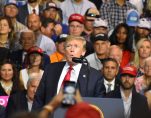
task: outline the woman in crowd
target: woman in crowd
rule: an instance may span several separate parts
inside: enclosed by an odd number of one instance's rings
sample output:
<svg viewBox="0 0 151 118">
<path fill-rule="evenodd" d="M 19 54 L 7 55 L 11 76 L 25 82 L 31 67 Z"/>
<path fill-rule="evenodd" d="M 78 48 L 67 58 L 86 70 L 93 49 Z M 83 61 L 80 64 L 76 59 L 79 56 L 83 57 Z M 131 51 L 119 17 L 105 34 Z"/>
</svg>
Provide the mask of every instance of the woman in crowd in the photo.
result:
<svg viewBox="0 0 151 118">
<path fill-rule="evenodd" d="M 111 46 L 112 45 L 116 45 L 120 47 L 123 51 L 122 61 L 121 62 L 120 66 L 123 67 L 125 66 L 132 60 L 133 56 L 132 42 L 130 34 L 129 30 L 130 32 L 128 25 L 124 23 L 120 23 L 122 24 L 117 25 L 110 37 Z"/>
<path fill-rule="evenodd" d="M 3 61 L 0 67 L 0 96 L 8 96 L 20 90 L 20 85 L 18 77 L 17 71 L 14 64 L 10 61 L 9 60 L 5 60 L 4 63 Z"/>
<path fill-rule="evenodd" d="M 6 17 L 0 17 L 0 47 L 10 48 L 9 49 L 11 48 L 11 43 L 13 39 L 13 35 L 12 30 L 13 32 L 13 27 L 10 19 Z"/>
<path fill-rule="evenodd" d="M 42 76 L 44 71 L 43 72 L 42 67 L 43 61 L 42 63 L 43 57 L 43 53 L 42 49 L 36 46 L 34 46 L 29 49 L 28 54 L 26 59 L 27 63 L 27 68 L 21 70 L 20 73 L 20 80 L 22 84 L 22 87 L 25 89 L 27 89 L 27 86 L 26 86 L 28 79 L 33 78 L 41 79 Z"/>
<path fill-rule="evenodd" d="M 141 76 L 142 74 L 143 76 L 143 72 L 144 60 L 151 55 L 151 40 L 146 38 L 143 38 L 139 40 L 136 46 L 136 50 L 134 58 L 134 65 L 138 68 L 138 72 L 137 77 Z"/>
<path fill-rule="evenodd" d="M 149 57 L 145 59 L 144 62 L 143 71 L 144 69 L 144 75 L 141 76 L 137 78 L 136 77 L 135 84 L 137 92 L 143 93 L 143 95 L 145 91 L 150 87 L 151 87 L 151 57 Z"/>
<path fill-rule="evenodd" d="M 135 83 L 136 91 L 145 95 L 147 98 L 150 111 L 151 111 L 151 57 L 149 57 L 145 59 L 144 64 L 144 75 L 141 76 L 135 79 Z"/>
</svg>

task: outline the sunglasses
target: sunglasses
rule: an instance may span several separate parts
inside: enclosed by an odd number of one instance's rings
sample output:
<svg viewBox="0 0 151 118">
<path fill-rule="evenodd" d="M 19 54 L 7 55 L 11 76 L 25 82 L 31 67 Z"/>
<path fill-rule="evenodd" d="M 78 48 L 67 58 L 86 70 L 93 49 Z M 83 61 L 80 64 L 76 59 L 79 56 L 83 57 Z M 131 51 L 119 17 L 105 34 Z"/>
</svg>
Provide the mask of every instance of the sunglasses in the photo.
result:
<svg viewBox="0 0 151 118">
<path fill-rule="evenodd" d="M 98 18 L 100 18 L 100 15 L 92 14 L 94 13 L 88 13 L 90 14 L 86 14 L 86 16 Z"/>
</svg>

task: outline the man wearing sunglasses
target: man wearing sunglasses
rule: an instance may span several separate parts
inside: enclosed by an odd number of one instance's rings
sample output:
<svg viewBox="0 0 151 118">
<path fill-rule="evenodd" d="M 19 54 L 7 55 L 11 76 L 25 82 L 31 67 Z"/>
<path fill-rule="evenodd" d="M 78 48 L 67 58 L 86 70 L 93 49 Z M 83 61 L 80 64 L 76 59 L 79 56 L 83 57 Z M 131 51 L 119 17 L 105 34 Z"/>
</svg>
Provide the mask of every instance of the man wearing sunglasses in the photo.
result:
<svg viewBox="0 0 151 118">
<path fill-rule="evenodd" d="M 91 39 L 93 31 L 93 24 L 95 19 L 99 17 L 100 17 L 100 15 L 99 11 L 95 8 L 91 8 L 87 9 L 87 10 L 84 16 L 85 18 L 84 26 L 84 30 L 82 34 L 82 36 L 84 36 L 87 41 L 87 48 L 88 46 L 87 50 L 86 55 L 88 55 L 94 52 L 93 47 L 93 43 L 92 45 Z"/>
</svg>

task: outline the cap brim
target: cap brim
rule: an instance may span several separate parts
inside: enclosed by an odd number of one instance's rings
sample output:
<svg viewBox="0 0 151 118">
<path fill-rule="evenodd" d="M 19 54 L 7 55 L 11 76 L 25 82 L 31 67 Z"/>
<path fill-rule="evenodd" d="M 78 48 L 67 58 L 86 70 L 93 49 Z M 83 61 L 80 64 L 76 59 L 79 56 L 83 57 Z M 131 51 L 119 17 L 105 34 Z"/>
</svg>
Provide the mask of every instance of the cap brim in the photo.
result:
<svg viewBox="0 0 151 118">
<path fill-rule="evenodd" d="M 139 28 L 150 30 L 151 30 L 151 28 L 144 27 L 136 26 Z"/>
<path fill-rule="evenodd" d="M 48 7 L 43 10 L 49 10 L 51 8 L 58 10 L 60 8 L 54 7 L 50 6 L 52 7 Z"/>
<path fill-rule="evenodd" d="M 138 25 L 138 23 L 125 23 L 129 26 L 133 26 L 133 27 Z"/>
<path fill-rule="evenodd" d="M 82 24 L 84 24 L 84 22 L 77 20 L 72 20 L 68 22 L 70 23 L 69 24 L 74 21 L 76 21 Z"/>
<path fill-rule="evenodd" d="M 133 73 L 128 71 L 124 71 L 126 72 L 122 72 L 121 75 L 126 74 L 130 75 L 135 77 L 137 75 Z"/>
<path fill-rule="evenodd" d="M 32 51 L 34 52 L 29 52 L 28 55 L 35 53 L 42 55 L 44 54 L 36 51 Z"/>
<path fill-rule="evenodd" d="M 13 3 L 9 3 L 4 6 L 5 7 L 9 5 L 13 5 L 17 7 L 18 8 L 17 4 Z"/>
<path fill-rule="evenodd" d="M 93 20 L 93 21 L 97 18 L 93 17 L 86 16 L 86 18 L 85 16 L 86 20 Z"/>
</svg>

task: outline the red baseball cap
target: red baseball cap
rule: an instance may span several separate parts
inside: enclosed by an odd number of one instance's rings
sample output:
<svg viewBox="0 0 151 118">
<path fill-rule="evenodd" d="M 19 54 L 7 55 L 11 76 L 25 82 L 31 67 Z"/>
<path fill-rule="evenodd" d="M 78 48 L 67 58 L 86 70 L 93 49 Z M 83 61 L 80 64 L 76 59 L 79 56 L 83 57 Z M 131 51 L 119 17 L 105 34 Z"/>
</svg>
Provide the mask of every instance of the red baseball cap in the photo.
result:
<svg viewBox="0 0 151 118">
<path fill-rule="evenodd" d="M 42 55 L 43 54 L 43 50 L 40 48 L 36 46 L 31 47 L 28 51 L 28 54 L 37 53 Z"/>
<path fill-rule="evenodd" d="M 65 118 L 104 118 L 104 116 L 100 109 L 98 107 L 98 109 L 95 107 L 87 103 L 83 102 L 76 104 L 70 107 L 69 108 L 66 113 L 65 116 Z"/>
<path fill-rule="evenodd" d="M 137 70 L 136 67 L 132 66 L 125 66 L 127 67 L 123 67 L 121 73 L 122 74 L 128 74 L 134 76 L 138 75 L 137 74 Z"/>
<path fill-rule="evenodd" d="M 84 24 L 84 20 L 85 21 L 83 16 L 79 14 L 75 13 L 76 14 L 72 14 L 69 18 L 68 22 L 70 23 L 70 22 L 74 21 L 81 22 L 79 23 Z"/>
</svg>

